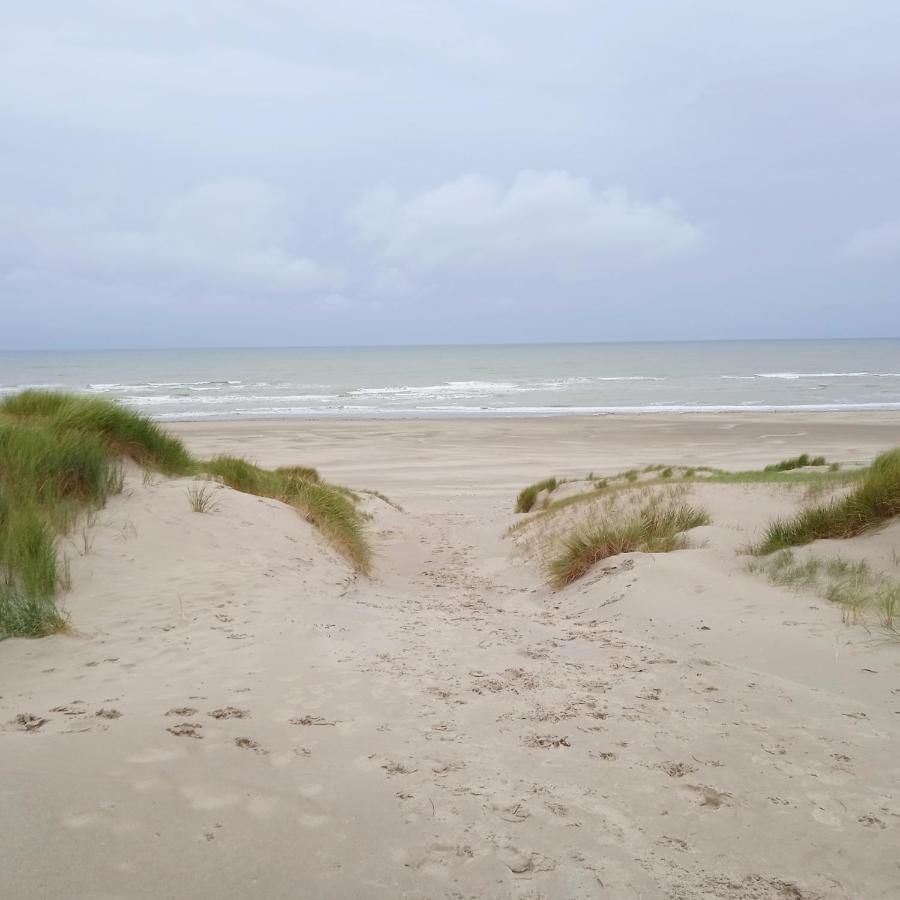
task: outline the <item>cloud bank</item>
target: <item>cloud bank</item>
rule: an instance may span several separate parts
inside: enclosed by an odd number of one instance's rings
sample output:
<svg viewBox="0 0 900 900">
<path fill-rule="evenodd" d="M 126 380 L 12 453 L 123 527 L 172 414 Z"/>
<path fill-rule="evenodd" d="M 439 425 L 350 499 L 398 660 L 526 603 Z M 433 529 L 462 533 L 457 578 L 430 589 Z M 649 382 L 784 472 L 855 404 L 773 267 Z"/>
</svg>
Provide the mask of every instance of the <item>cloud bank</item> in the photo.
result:
<svg viewBox="0 0 900 900">
<path fill-rule="evenodd" d="M 860 229 L 852 235 L 845 248 L 845 252 L 848 257 L 863 261 L 900 261 L 900 219 L 893 219 L 872 227 Z"/>
<path fill-rule="evenodd" d="M 695 252 L 701 244 L 701 229 L 681 216 L 671 201 L 645 202 L 632 198 L 624 188 L 596 189 L 588 179 L 560 171 L 544 172 L 522 171 L 508 183 L 478 175 L 460 177 L 403 199 L 394 189 L 370 191 L 351 212 L 361 238 L 388 262 L 423 270 L 480 267 L 514 263 L 530 267 L 588 262 L 597 265 L 624 258 L 653 262 Z"/>
<path fill-rule="evenodd" d="M 7 271 L 60 274 L 65 272 L 102 282 L 147 282 L 178 297 L 187 292 L 289 296 L 299 299 L 340 288 L 344 278 L 340 269 L 325 266 L 292 249 L 298 240 L 284 198 L 271 185 L 254 179 L 228 178 L 198 185 L 180 194 L 160 198 L 142 212 L 145 221 L 138 225 L 120 220 L 108 211 L 90 213 L 78 208 L 0 207 L 0 236 L 6 246 Z"/>
</svg>

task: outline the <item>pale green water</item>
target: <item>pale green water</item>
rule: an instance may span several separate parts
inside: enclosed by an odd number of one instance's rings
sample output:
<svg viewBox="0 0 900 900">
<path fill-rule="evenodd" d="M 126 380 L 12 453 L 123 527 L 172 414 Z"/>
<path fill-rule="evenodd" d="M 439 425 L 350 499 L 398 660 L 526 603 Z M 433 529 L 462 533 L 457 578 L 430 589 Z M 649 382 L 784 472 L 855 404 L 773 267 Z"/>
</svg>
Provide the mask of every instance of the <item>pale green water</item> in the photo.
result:
<svg viewBox="0 0 900 900">
<path fill-rule="evenodd" d="M 0 395 L 36 385 L 118 399 L 161 420 L 293 416 L 376 416 L 383 417 L 576 414 L 708 410 L 771 410 L 900 409 L 900 340 L 730 342 L 428 347 L 41 352 L 0 352 Z"/>
</svg>

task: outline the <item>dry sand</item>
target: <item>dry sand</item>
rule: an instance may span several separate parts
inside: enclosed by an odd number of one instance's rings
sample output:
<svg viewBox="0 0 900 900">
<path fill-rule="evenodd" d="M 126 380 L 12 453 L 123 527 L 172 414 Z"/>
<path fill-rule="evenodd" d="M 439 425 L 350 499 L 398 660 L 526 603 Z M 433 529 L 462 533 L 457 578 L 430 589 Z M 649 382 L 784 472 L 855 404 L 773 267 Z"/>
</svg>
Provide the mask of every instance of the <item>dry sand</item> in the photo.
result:
<svg viewBox="0 0 900 900">
<path fill-rule="evenodd" d="M 900 441 L 900 416 L 886 414 L 743 416 L 382 422 L 278 422 L 181 425 L 175 429 L 198 452 L 238 452 L 265 464 L 312 463 L 333 481 L 385 492 L 404 512 L 369 497 L 377 565 L 373 579 L 356 579 L 291 508 L 221 488 L 217 512 L 191 513 L 182 480 L 129 478 L 127 490 L 71 541 L 73 591 L 65 598 L 77 634 L 34 641 L 8 640 L 0 647 L 0 896 L 14 898 L 790 898 L 895 898 L 900 894 L 900 648 L 861 628 L 843 626 L 837 610 L 820 599 L 777 588 L 745 572 L 736 551 L 774 512 L 791 508 L 797 498 L 772 488 L 702 486 L 698 494 L 714 521 L 694 534 L 695 549 L 664 555 L 631 554 L 557 594 L 505 534 L 516 490 L 544 476 L 611 472 L 654 461 L 752 467 L 806 450 L 844 461 L 863 460 Z M 848 544 L 849 553 L 881 555 L 900 545 L 900 525 Z"/>
</svg>

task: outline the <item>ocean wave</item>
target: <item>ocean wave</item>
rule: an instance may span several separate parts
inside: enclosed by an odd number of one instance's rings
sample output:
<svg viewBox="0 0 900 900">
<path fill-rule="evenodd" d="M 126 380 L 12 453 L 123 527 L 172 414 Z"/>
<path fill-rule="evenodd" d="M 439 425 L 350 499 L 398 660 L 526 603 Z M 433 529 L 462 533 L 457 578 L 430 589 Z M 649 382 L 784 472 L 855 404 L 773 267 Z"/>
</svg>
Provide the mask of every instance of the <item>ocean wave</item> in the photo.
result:
<svg viewBox="0 0 900 900">
<path fill-rule="evenodd" d="M 605 382 L 628 381 L 665 381 L 667 378 L 660 376 L 642 376 L 598 376 L 593 380 Z"/>
<path fill-rule="evenodd" d="M 865 372 L 835 372 L 813 373 L 779 372 L 774 373 L 755 373 L 754 377 L 761 378 L 790 380 L 794 380 L 812 378 L 839 378 L 862 377 L 871 375 L 873 373 Z"/>
<path fill-rule="evenodd" d="M 0 385 L 0 393 L 5 394 L 14 393 L 27 390 L 58 390 L 66 387 L 60 383 L 22 383 L 24 384 L 4 385 Z"/>
<path fill-rule="evenodd" d="M 152 390 L 163 388 L 181 388 L 201 390 L 214 390 L 229 386 L 238 386 L 244 383 L 239 380 L 204 380 L 197 381 L 118 383 L 92 383 L 87 385 L 85 389 L 89 392 L 96 393 L 123 393 Z"/>
<path fill-rule="evenodd" d="M 736 380 L 772 379 L 779 380 L 824 379 L 855 378 L 862 377 L 885 378 L 900 378 L 900 373 L 859 371 L 857 372 L 822 372 L 818 373 L 788 372 L 757 373 L 749 375 L 735 375 L 727 374 L 719 375 L 719 379 Z"/>
<path fill-rule="evenodd" d="M 301 394 L 303 395 L 227 395 L 195 397 L 186 397 L 182 395 L 163 395 L 123 397 L 122 402 L 128 405 L 140 407 L 173 404 L 225 405 L 230 404 L 254 404 L 258 405 L 276 402 L 333 401 L 340 399 L 338 395 Z"/>
<path fill-rule="evenodd" d="M 664 381 L 665 377 L 651 376 L 623 375 L 590 377 L 582 376 L 572 376 L 553 379 L 493 382 L 489 381 L 452 381 L 424 386 L 409 385 L 359 388 L 346 392 L 346 397 L 395 397 L 402 398 L 419 397 L 425 399 L 445 396 L 452 399 L 462 399 L 484 395 L 535 392 L 551 390 L 564 390 L 573 386 L 590 384 L 596 382 Z"/>
<path fill-rule="evenodd" d="M 423 396 L 438 395 L 447 393 L 456 394 L 465 393 L 476 394 L 480 393 L 485 394 L 505 392 L 513 390 L 518 386 L 512 382 L 452 381 L 440 384 L 425 386 L 411 386 L 407 385 L 390 387 L 360 388 L 346 392 L 346 396 L 352 397 L 361 396 L 414 396 L 418 395 Z"/>
</svg>

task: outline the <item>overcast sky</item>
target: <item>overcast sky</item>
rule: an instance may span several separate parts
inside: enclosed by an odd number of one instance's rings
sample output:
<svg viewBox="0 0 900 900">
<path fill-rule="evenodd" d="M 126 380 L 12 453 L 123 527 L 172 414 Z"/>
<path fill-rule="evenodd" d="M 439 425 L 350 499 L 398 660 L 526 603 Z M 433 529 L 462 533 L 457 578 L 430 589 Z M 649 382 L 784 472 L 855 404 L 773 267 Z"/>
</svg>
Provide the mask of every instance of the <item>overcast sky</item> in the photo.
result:
<svg viewBox="0 0 900 900">
<path fill-rule="evenodd" d="M 122 2 L 115 0 L 4 3 L 0 53 L 0 348 L 277 345 L 900 335 L 900 3 L 895 0 L 584 0 L 408 0 Z"/>
</svg>

